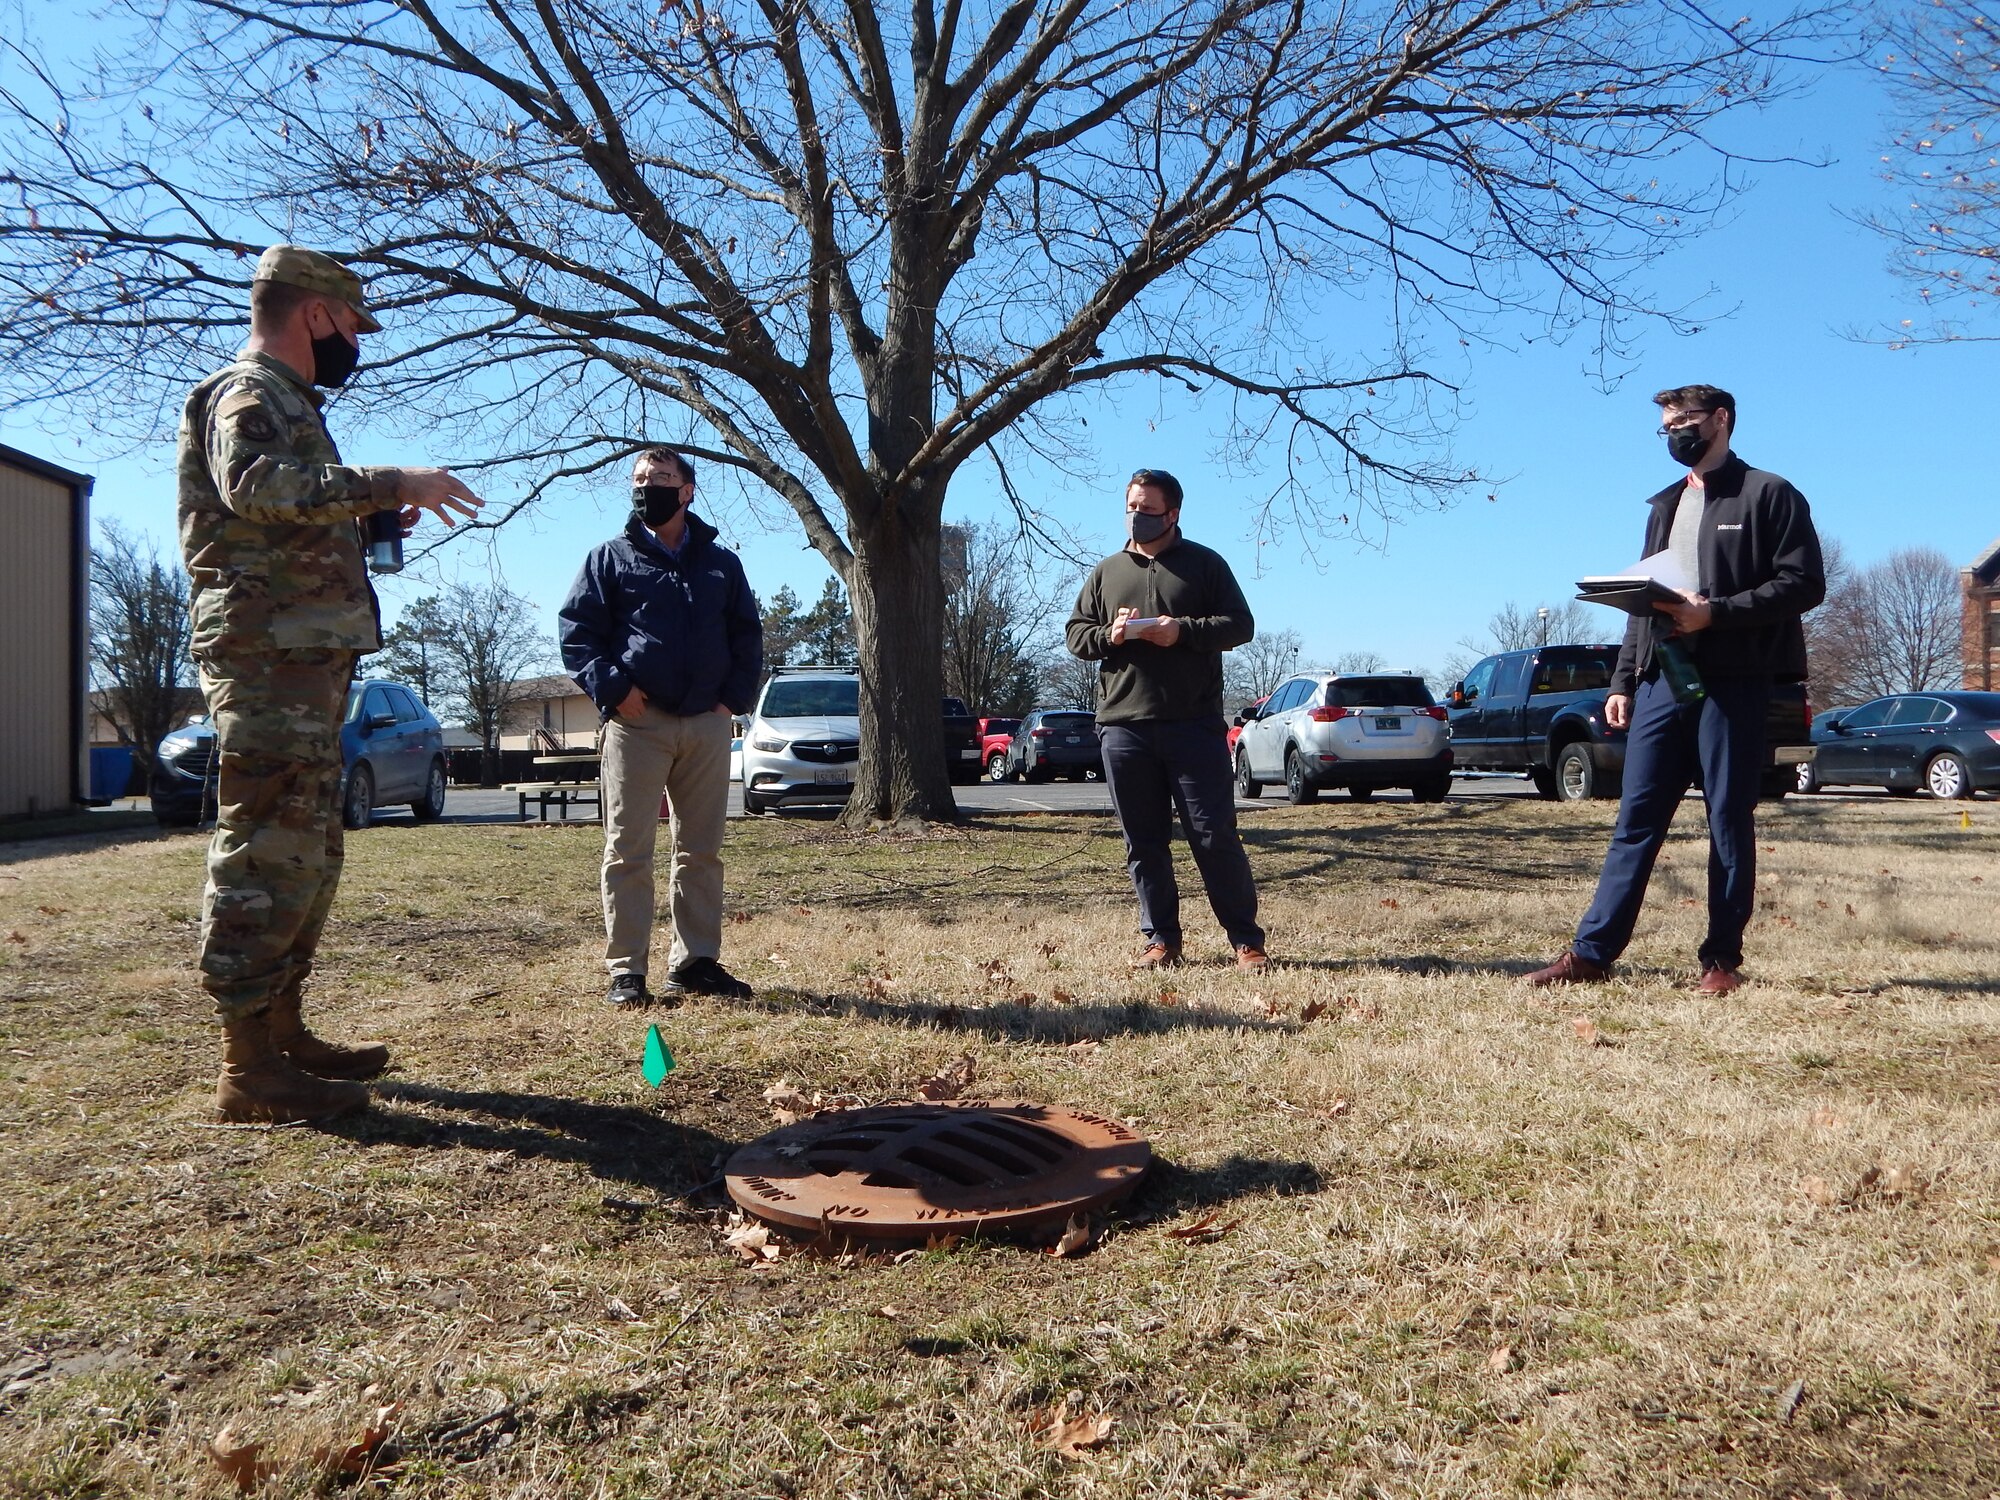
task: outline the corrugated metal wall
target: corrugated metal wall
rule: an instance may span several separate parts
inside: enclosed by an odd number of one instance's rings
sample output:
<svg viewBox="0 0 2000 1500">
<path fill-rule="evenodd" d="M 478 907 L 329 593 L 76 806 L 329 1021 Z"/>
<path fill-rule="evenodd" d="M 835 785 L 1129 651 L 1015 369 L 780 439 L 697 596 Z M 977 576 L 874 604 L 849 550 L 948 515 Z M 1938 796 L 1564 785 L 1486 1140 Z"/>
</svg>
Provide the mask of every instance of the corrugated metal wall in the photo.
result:
<svg viewBox="0 0 2000 1500">
<path fill-rule="evenodd" d="M 69 486 L 23 470 L 0 458 L 0 615 L 0 818 L 67 811 L 77 788 L 80 731 L 75 723 L 75 685 L 80 667 L 73 638 L 77 560 L 75 553 L 75 498 Z"/>
</svg>

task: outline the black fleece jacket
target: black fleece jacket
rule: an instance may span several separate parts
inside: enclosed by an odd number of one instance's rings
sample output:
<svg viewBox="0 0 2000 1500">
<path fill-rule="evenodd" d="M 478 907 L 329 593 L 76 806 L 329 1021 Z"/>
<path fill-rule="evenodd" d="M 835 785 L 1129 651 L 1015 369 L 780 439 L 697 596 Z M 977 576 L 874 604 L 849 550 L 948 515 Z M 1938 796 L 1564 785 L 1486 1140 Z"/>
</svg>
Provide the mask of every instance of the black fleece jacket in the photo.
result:
<svg viewBox="0 0 2000 1500">
<path fill-rule="evenodd" d="M 1254 636 L 1254 619 L 1229 566 L 1217 552 L 1181 538 L 1177 530 L 1175 542 L 1155 559 L 1128 548 L 1101 561 L 1084 583 L 1065 631 L 1068 650 L 1080 659 L 1100 661 L 1097 721 L 1103 723 L 1221 719 L 1223 703 L 1222 652 L 1245 644 Z M 1108 631 L 1119 607 L 1130 607 L 1137 617 L 1171 616 L 1181 623 L 1180 637 L 1171 648 L 1136 640 L 1112 646 Z"/>
<path fill-rule="evenodd" d="M 1821 549 L 1805 498 L 1786 479 L 1748 466 L 1732 451 L 1720 466 L 1705 476 L 1705 500 L 1698 538 L 1703 588 L 1712 610 L 1712 624 L 1688 639 L 1700 673 L 1709 678 L 1767 677 L 1784 681 L 1804 680 L 1808 670 L 1801 616 L 1823 602 L 1826 586 Z M 1609 688 L 1613 694 L 1631 694 L 1652 669 L 1655 644 L 1673 633 L 1672 619 L 1656 612 L 1650 617 L 1630 619 Z M 1684 479 L 1651 496 L 1644 556 L 1666 549 Z"/>
</svg>

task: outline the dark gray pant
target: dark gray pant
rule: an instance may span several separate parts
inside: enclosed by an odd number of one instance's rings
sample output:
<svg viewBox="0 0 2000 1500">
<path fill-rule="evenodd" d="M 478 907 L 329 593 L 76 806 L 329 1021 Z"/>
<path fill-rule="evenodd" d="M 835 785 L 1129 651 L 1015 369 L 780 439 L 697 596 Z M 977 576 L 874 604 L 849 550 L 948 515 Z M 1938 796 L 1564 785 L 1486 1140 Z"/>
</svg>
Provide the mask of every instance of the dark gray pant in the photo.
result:
<svg viewBox="0 0 2000 1500">
<path fill-rule="evenodd" d="M 1257 896 L 1249 864 L 1237 831 L 1234 781 L 1228 755 L 1225 726 L 1219 718 L 1187 721 L 1156 721 L 1102 725 L 1098 731 L 1107 783 L 1126 843 L 1129 867 L 1140 906 L 1140 930 L 1150 940 L 1177 946 L 1182 942 L 1178 890 L 1171 853 L 1172 821 L 1177 810 L 1212 908 L 1233 947 L 1264 946 L 1264 931 L 1257 923 Z"/>
</svg>

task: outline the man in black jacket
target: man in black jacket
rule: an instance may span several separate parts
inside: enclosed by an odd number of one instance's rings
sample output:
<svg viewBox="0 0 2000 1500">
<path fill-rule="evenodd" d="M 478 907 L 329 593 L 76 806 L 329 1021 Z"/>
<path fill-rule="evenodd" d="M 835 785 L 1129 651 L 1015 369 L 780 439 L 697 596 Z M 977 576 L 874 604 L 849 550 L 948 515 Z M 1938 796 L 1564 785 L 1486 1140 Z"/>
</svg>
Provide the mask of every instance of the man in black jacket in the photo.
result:
<svg viewBox="0 0 2000 1500">
<path fill-rule="evenodd" d="M 1254 881 L 1237 831 L 1234 788 L 1223 717 L 1222 653 L 1251 640 L 1255 624 L 1239 586 L 1220 554 L 1184 539 L 1178 526 L 1184 491 L 1166 471 L 1142 470 L 1132 476 L 1126 495 L 1127 547 L 1098 564 L 1083 586 L 1066 628 L 1066 642 L 1073 656 L 1100 661 L 1096 720 L 1108 786 L 1123 831 L 1147 946 L 1134 967 L 1165 968 L 1181 963 L 1183 940 L 1170 842 L 1177 807 L 1213 910 L 1245 970 L 1262 970 L 1266 962 Z"/>
<path fill-rule="evenodd" d="M 722 844 L 726 817 L 732 715 L 750 711 L 762 668 L 761 616 L 737 556 L 717 542 L 717 531 L 689 511 L 695 481 L 690 461 L 672 449 L 654 448 L 639 455 L 632 474 L 633 513 L 621 535 L 596 547 L 586 559 L 559 614 L 563 662 L 602 712 L 601 775 L 606 836 L 602 877 L 611 1003 L 642 1006 L 654 999 L 646 985 L 654 904 L 654 858 L 662 795 L 668 800 L 674 849 L 670 898 L 674 937 L 665 991 L 745 998 L 752 992 L 719 964 L 723 906 Z"/>
<path fill-rule="evenodd" d="M 1610 727 L 1628 730 L 1623 795 L 1611 845 L 1593 901 L 1567 954 L 1528 977 L 1532 985 L 1603 981 L 1631 938 L 1657 854 L 1681 799 L 1700 769 L 1710 833 L 1707 934 L 1699 950 L 1702 992 L 1727 995 L 1743 982 L 1741 940 L 1754 906 L 1755 850 L 1754 810 L 1764 767 L 1767 708 L 1773 681 L 1804 679 L 1807 666 L 1801 616 L 1822 602 L 1826 588 L 1820 547 L 1804 496 L 1777 475 L 1750 468 L 1731 451 L 1737 407 L 1731 394 L 1709 385 L 1689 385 L 1656 394 L 1669 454 L 1690 473 L 1651 498 L 1645 556 L 1669 552 L 1693 586 L 1678 603 L 1655 605 L 1659 618 L 1631 620 L 1614 671 L 1605 714 Z M 1701 679 L 1701 696 L 1682 702 L 1662 673 L 1662 643 L 1671 639 L 1692 661 Z"/>
</svg>

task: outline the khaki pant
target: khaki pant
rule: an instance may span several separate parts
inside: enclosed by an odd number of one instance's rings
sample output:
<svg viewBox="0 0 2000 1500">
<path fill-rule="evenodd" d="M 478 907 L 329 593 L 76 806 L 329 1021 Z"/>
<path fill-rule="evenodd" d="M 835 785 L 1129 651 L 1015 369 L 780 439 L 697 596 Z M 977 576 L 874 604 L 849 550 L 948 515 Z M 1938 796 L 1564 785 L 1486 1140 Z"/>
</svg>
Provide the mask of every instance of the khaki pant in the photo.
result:
<svg viewBox="0 0 2000 1500">
<path fill-rule="evenodd" d="M 612 975 L 647 974 L 655 894 L 654 865 L 662 793 L 669 801 L 673 849 L 670 904 L 674 933 L 669 969 L 693 957 L 719 958 L 724 894 L 721 852 L 727 810 L 729 754 L 734 722 L 727 714 L 675 716 L 649 704 L 637 720 L 614 716 L 603 728 L 601 766 L 606 838 L 602 869 L 607 968 Z"/>
<path fill-rule="evenodd" d="M 250 655 L 205 655 L 198 660 L 201 684 L 216 734 L 218 813 L 208 854 L 199 957 L 202 982 L 226 1022 L 264 1010 L 274 996 L 301 983 L 310 969 L 339 881 L 345 847 L 339 800 L 342 765 L 339 735 L 356 653 L 338 649 L 274 649 Z"/>
</svg>

